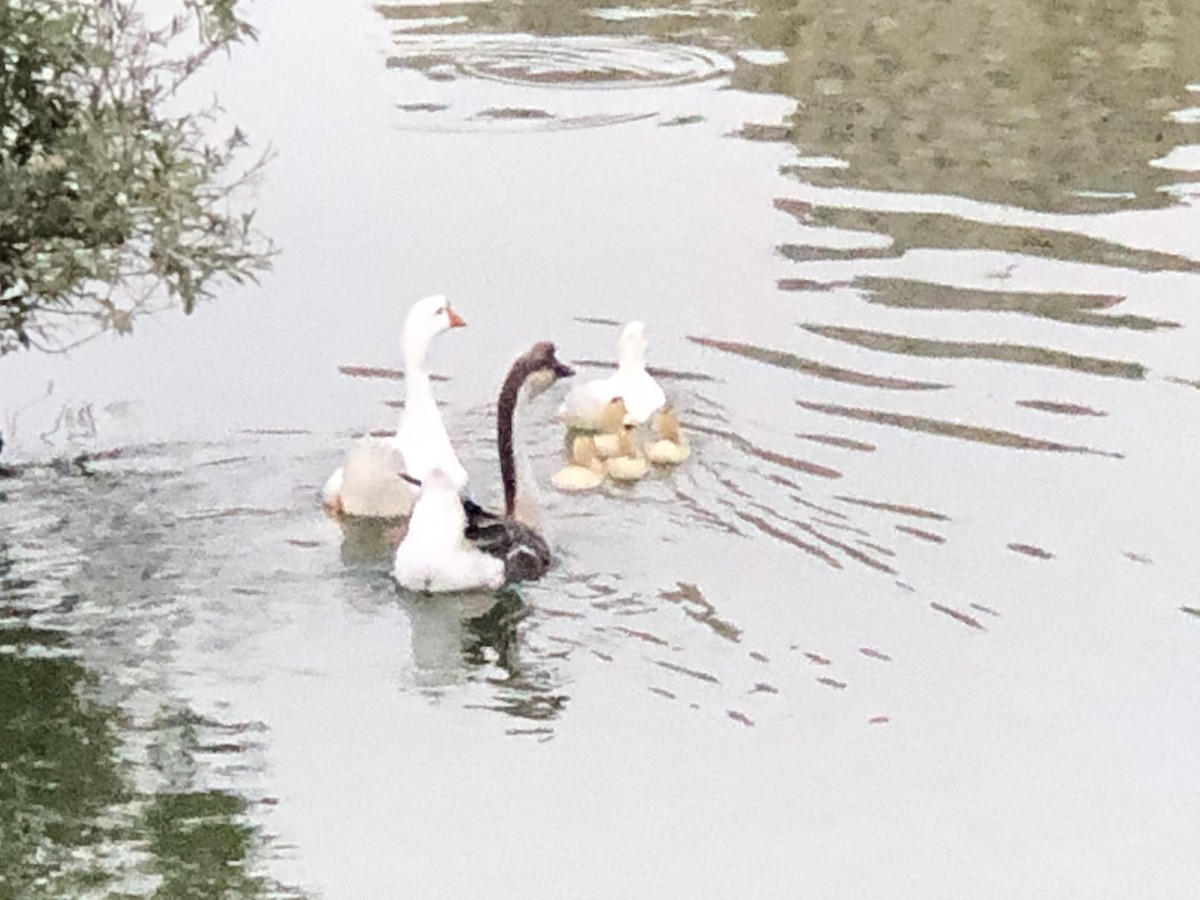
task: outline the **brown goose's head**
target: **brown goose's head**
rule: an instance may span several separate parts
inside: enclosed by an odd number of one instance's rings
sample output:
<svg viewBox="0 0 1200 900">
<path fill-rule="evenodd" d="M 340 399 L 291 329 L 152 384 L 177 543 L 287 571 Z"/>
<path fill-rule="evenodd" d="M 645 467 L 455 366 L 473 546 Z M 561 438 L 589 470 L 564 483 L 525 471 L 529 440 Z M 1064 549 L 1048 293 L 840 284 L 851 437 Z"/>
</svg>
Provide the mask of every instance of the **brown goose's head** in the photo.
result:
<svg viewBox="0 0 1200 900">
<path fill-rule="evenodd" d="M 528 396 L 536 396 L 561 378 L 573 376 L 575 371 L 557 358 L 554 344 L 550 342 L 539 342 L 517 360 L 511 368 L 509 377 L 519 385 L 524 387 Z"/>
</svg>

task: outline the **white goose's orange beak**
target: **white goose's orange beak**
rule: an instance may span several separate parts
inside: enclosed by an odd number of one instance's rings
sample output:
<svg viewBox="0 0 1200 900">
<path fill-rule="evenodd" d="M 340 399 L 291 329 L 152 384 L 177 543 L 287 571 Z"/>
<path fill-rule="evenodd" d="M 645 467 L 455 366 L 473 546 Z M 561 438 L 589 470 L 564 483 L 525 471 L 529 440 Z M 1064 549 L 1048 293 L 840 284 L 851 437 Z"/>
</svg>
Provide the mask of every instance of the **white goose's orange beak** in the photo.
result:
<svg viewBox="0 0 1200 900">
<path fill-rule="evenodd" d="M 465 327 L 467 323 L 463 318 L 447 305 L 446 310 L 449 319 L 450 327 Z"/>
</svg>

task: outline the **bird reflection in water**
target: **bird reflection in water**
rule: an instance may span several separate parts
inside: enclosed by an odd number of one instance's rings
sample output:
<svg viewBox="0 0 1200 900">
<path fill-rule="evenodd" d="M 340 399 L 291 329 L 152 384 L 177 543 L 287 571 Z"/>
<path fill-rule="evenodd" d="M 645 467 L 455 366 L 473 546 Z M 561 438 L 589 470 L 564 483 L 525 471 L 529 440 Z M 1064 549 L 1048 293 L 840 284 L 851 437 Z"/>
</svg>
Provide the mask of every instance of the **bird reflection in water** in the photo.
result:
<svg viewBox="0 0 1200 900">
<path fill-rule="evenodd" d="M 480 592 L 440 595 L 432 598 L 402 591 L 401 597 L 412 626 L 412 657 L 417 683 L 434 697 L 444 697 L 446 688 L 469 681 L 486 688 L 486 699 L 476 694 L 468 698 L 464 708 L 500 712 L 521 719 L 543 722 L 557 718 L 569 699 L 556 691 L 557 680 L 553 672 L 529 658 L 522 641 L 520 625 L 532 611 L 515 589 L 502 589 L 493 593 Z"/>
<path fill-rule="evenodd" d="M 400 596 L 411 625 L 411 649 L 415 683 L 433 696 L 442 697 L 447 687 L 472 681 L 489 687 L 491 696 L 487 702 L 469 701 L 466 708 L 498 711 L 518 718 L 543 722 L 556 718 L 565 707 L 568 697 L 555 691 L 556 680 L 552 672 L 524 657 L 519 625 L 532 611 L 515 589 L 507 588 L 492 592 L 469 592 L 425 597 L 402 590 Z M 347 516 L 342 519 L 341 563 L 354 568 L 372 569 L 387 566 L 405 531 L 406 521 Z"/>
<path fill-rule="evenodd" d="M 342 540 L 340 548 L 340 557 L 344 565 L 354 567 L 388 566 L 407 530 L 407 520 L 402 518 L 393 519 L 351 516 L 344 516 L 339 523 L 342 529 Z"/>
</svg>

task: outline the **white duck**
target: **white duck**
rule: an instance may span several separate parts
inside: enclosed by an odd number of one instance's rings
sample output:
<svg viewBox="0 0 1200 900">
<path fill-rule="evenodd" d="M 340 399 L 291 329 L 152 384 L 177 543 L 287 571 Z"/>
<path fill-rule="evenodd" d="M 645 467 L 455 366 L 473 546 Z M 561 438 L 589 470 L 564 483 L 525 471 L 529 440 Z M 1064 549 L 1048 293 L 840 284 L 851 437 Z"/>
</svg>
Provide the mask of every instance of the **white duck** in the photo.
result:
<svg viewBox="0 0 1200 900">
<path fill-rule="evenodd" d="M 415 303 L 406 317 L 403 336 L 405 368 L 405 405 L 396 435 L 389 439 L 362 438 L 351 447 L 343 463 L 326 482 L 322 494 L 323 506 L 329 514 L 339 518 L 343 515 L 386 518 L 405 518 L 412 512 L 416 490 L 401 477 L 404 471 L 420 480 L 435 467 L 440 467 L 460 490 L 466 485 L 467 473 L 455 454 L 434 398 L 425 362 L 430 343 L 438 334 L 467 324 L 451 307 L 443 296 L 430 296 Z"/>
<path fill-rule="evenodd" d="M 433 593 L 496 589 L 505 582 L 505 561 L 475 547 L 464 535 L 467 518 L 454 478 L 443 469 L 435 467 L 424 477 L 410 518 L 407 532 L 394 557 L 393 574 L 398 583 L 409 590 Z"/>
<path fill-rule="evenodd" d="M 638 425 L 646 422 L 666 401 L 663 390 L 645 368 L 645 353 L 647 344 L 644 323 L 633 320 L 625 326 L 618 341 L 618 367 L 616 372 L 605 378 L 592 380 L 579 385 L 570 392 L 559 410 L 559 417 L 568 427 L 587 430 L 599 430 L 605 405 L 616 397 L 622 397 L 629 413 Z"/>
</svg>

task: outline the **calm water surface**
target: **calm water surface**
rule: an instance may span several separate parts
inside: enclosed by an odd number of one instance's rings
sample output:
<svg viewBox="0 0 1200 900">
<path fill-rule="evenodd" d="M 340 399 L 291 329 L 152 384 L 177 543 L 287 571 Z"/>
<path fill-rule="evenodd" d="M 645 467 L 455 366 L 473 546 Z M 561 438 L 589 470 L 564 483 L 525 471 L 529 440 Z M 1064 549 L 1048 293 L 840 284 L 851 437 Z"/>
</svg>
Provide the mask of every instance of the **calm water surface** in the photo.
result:
<svg viewBox="0 0 1200 900">
<path fill-rule="evenodd" d="M 1200 364 L 1190 328 L 1200 325 L 1200 13 L 1189 3 L 1098 4 L 858 3 L 516 4 L 256 4 L 262 42 L 215 66 L 204 85 L 253 136 L 279 152 L 256 198 L 262 223 L 285 249 L 274 274 L 196 313 L 143 323 L 135 339 L 97 341 L 68 358 L 6 357 L 0 411 L 18 474 L 0 483 L 0 898 L 103 897 L 665 897 L 1194 897 L 1200 678 L 1199 515 Z M 685 466 L 630 488 L 572 497 L 548 489 L 560 450 L 552 393 L 532 404 L 520 437 L 544 483 L 544 521 L 562 562 L 546 581 L 502 596 L 428 600 L 398 594 L 366 541 L 346 543 L 318 509 L 317 491 L 356 433 L 394 427 L 402 382 L 354 369 L 398 367 L 400 322 L 412 299 L 447 293 L 471 326 L 440 339 L 431 354 L 446 418 L 481 500 L 498 496 L 491 402 L 507 363 L 536 339 L 550 339 L 590 377 L 611 357 L 619 322 L 640 317 L 695 449 Z"/>
</svg>

